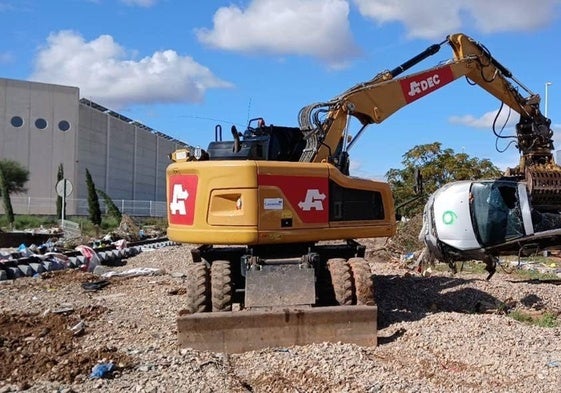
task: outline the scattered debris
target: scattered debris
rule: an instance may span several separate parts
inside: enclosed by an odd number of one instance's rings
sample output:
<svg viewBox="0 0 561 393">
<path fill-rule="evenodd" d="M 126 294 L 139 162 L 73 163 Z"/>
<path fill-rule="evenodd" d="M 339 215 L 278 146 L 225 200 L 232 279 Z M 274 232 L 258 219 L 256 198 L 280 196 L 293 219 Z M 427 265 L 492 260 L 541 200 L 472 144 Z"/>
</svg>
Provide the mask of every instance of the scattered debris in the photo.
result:
<svg viewBox="0 0 561 393">
<path fill-rule="evenodd" d="M 84 263 L 81 270 L 87 271 L 92 273 L 95 267 L 101 264 L 98 256 L 95 250 L 89 246 L 83 245 L 76 246 L 76 250 L 80 251 L 85 258 Z"/>
<path fill-rule="evenodd" d="M 116 271 L 110 271 L 102 274 L 101 276 L 106 278 L 115 277 L 113 276 L 126 277 L 144 276 L 149 275 L 159 275 L 164 273 L 163 269 L 153 268 L 136 268 L 118 272 Z"/>
<path fill-rule="evenodd" d="M 102 378 L 108 378 L 112 373 L 115 368 L 115 366 L 113 363 L 109 362 L 110 363 L 99 363 L 95 365 L 92 369 L 90 376 L 91 379 Z"/>
<path fill-rule="evenodd" d="M 102 289 L 106 286 L 109 285 L 109 281 L 105 280 L 99 280 L 101 281 L 87 282 L 82 283 L 82 288 L 87 291 L 90 292 L 94 292 Z"/>
<path fill-rule="evenodd" d="M 83 321 L 81 319 L 79 322 L 70 328 L 74 336 L 78 336 L 82 334 L 84 331 L 85 325 Z"/>
</svg>

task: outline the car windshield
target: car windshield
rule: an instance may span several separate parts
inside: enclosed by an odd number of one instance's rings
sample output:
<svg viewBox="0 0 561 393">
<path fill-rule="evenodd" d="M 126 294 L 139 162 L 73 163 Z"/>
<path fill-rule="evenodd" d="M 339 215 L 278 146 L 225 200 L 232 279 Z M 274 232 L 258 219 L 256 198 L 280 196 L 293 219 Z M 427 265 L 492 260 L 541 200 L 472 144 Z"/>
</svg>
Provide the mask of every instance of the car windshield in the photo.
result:
<svg viewBox="0 0 561 393">
<path fill-rule="evenodd" d="M 517 238 L 524 236 L 524 231 L 517 189 L 517 184 L 513 182 L 474 182 L 471 188 L 470 203 L 470 207 L 474 229 L 480 243 L 485 247 L 502 243 Z"/>
</svg>

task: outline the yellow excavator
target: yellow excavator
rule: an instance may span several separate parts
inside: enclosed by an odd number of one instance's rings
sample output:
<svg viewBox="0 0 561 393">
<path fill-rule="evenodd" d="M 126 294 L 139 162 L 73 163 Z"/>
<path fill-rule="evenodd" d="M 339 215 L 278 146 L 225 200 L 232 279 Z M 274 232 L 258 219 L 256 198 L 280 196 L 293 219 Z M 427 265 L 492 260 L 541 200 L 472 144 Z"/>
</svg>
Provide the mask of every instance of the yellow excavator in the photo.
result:
<svg viewBox="0 0 561 393">
<path fill-rule="evenodd" d="M 376 346 L 376 307 L 371 269 L 365 257 L 365 248 L 356 239 L 392 237 L 397 229 L 393 197 L 388 183 L 349 176 L 349 150 L 369 124 L 382 122 L 398 110 L 462 77 L 482 88 L 521 115 L 516 128 L 521 161 L 508 175 L 527 181 L 535 198 L 549 201 L 558 199 L 561 174 L 552 157 L 553 144 L 550 122 L 539 110 L 540 98 L 523 85 L 480 44 L 464 34 L 452 34 L 394 69 L 383 71 L 370 80 L 358 84 L 329 101 L 306 106 L 299 112 L 299 127 L 268 126 L 263 118 L 252 119 L 243 133 L 232 127 L 232 140 L 222 140 L 222 126 L 215 127 L 215 137 L 206 150 L 198 148 L 177 150 L 170 155 L 172 162 L 167 169 L 168 237 L 175 242 L 194 245 L 191 251 L 194 262 L 186 273 L 187 313 L 177 319 L 180 345 L 222 352 L 239 352 L 267 346 L 291 345 L 325 341 L 341 341 Z M 446 43 L 453 47 L 453 59 L 423 71 L 404 76 L 399 75 L 435 53 Z M 349 127 L 353 118 L 360 122 L 361 128 L 351 138 Z"/>
</svg>

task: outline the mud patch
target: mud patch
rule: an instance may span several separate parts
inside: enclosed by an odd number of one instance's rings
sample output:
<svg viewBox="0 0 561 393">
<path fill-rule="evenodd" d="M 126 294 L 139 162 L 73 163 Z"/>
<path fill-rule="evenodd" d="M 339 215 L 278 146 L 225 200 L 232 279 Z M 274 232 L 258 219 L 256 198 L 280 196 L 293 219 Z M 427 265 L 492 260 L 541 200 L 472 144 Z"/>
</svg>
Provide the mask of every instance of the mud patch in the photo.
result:
<svg viewBox="0 0 561 393">
<path fill-rule="evenodd" d="M 102 360 L 111 361 L 120 369 L 132 367 L 132 360 L 128 355 L 118 352 L 115 348 L 103 347 L 92 349 L 86 349 L 82 347 L 81 342 L 83 336 L 70 329 L 80 322 L 95 319 L 108 310 L 97 305 L 61 313 L 31 314 L 12 314 L 8 313 L 0 314 L 0 365 L 0 380 L 19 385 L 22 389 L 32 385 L 35 381 L 44 380 L 70 383 L 87 378 L 95 364 Z"/>
</svg>

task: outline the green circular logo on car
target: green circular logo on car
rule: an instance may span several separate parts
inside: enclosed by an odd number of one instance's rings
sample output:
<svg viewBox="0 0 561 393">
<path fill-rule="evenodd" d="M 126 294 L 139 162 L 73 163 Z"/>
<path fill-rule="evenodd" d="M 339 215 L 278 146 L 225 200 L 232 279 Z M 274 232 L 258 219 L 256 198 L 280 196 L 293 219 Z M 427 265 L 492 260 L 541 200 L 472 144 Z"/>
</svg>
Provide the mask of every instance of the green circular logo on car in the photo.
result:
<svg viewBox="0 0 561 393">
<path fill-rule="evenodd" d="M 442 216 L 442 220 L 444 224 L 449 225 L 453 224 L 456 219 L 457 219 L 457 215 L 455 212 L 448 210 L 449 211 L 445 211 Z"/>
</svg>

